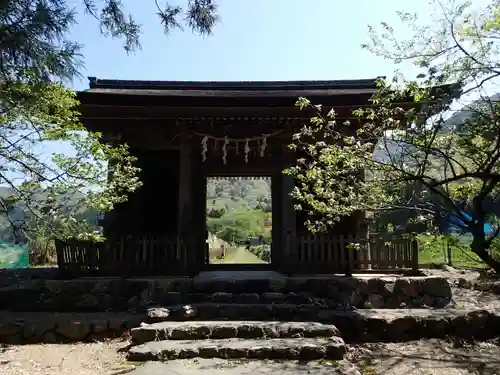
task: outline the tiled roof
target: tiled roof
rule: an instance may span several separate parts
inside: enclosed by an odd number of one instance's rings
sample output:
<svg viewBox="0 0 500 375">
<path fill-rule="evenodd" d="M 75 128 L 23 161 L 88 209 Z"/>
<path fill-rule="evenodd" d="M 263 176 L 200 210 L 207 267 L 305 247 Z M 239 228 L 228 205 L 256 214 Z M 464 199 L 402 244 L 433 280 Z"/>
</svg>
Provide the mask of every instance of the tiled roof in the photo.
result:
<svg viewBox="0 0 500 375">
<path fill-rule="evenodd" d="M 85 92 L 92 93 L 131 95 L 172 96 L 209 97 L 283 97 L 312 96 L 356 94 L 369 94 L 375 91 L 377 78 L 358 80 L 301 81 L 152 81 L 99 79 L 95 77 L 89 77 L 90 88 Z"/>
</svg>

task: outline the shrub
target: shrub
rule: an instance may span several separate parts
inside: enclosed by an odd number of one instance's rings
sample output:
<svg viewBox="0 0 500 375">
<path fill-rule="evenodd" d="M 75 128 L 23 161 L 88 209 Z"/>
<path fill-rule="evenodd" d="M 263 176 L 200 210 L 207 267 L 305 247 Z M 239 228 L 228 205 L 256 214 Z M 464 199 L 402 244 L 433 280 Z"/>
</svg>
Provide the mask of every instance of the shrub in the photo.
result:
<svg viewBox="0 0 500 375">
<path fill-rule="evenodd" d="M 57 264 L 57 259 L 56 250 L 54 241 L 46 238 L 41 237 L 37 237 L 29 241 L 28 244 L 30 264 L 32 266 L 48 265 Z"/>
<path fill-rule="evenodd" d="M 266 262 L 270 262 L 271 260 L 271 250 L 269 245 L 253 245 L 255 246 L 250 246 L 249 251 L 261 259 Z"/>
</svg>

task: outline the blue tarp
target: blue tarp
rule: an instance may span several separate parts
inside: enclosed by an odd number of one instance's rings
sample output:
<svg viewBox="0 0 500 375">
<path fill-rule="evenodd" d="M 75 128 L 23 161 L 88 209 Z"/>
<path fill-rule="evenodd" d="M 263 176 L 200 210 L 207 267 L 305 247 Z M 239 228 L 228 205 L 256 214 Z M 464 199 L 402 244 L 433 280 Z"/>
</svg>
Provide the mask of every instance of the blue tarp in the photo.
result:
<svg viewBox="0 0 500 375">
<path fill-rule="evenodd" d="M 29 251 L 26 245 L 15 244 L 4 242 L 0 242 L 0 268 L 25 268 L 29 267 Z"/>
<path fill-rule="evenodd" d="M 461 232 L 468 233 L 469 231 L 466 224 L 464 222 L 458 215 L 453 214 L 449 216 L 448 225 L 448 230 L 453 230 Z M 493 226 L 489 223 L 485 223 L 484 226 L 484 231 L 485 235 L 492 235 L 494 234 L 494 230 Z M 466 213 L 462 211 L 461 210 L 461 215 L 467 220 L 471 220 L 471 216 Z"/>
</svg>

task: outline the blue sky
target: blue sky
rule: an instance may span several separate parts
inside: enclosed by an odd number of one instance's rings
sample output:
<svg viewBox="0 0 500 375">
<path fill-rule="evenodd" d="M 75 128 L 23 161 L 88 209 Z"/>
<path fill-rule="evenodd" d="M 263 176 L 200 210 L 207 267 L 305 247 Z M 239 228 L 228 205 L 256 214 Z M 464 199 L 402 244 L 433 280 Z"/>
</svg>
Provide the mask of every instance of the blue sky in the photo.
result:
<svg viewBox="0 0 500 375">
<path fill-rule="evenodd" d="M 162 27 L 156 15 L 155 0 L 124 0 L 127 9 L 142 26 L 142 50 L 127 56 L 120 41 L 101 37 L 97 22 L 89 16 L 79 16 L 79 24 L 72 32 L 74 38 L 84 45 L 85 67 L 82 71 L 85 79 L 74 81 L 73 89 L 80 90 L 88 88 L 87 76 L 96 76 L 100 78 L 162 80 L 277 80 L 340 79 L 370 78 L 382 75 L 390 75 L 395 68 L 392 64 L 361 49 L 360 45 L 367 40 L 368 32 L 367 25 L 386 21 L 392 24 L 397 22 L 396 11 L 404 5 L 405 11 L 413 12 L 418 10 L 423 16 L 429 9 L 424 0 L 402 2 L 394 0 L 352 0 L 348 1 L 330 0 L 218 0 L 221 22 L 214 30 L 214 35 L 210 37 L 201 37 L 188 31 L 175 31 L 167 37 L 163 33 Z M 173 4 L 185 4 L 188 0 L 171 0 Z"/>
<path fill-rule="evenodd" d="M 83 13 L 82 0 L 72 0 L 79 12 L 78 23 L 72 30 L 70 38 L 82 44 L 85 68 L 81 70 L 83 78 L 75 80 L 71 87 L 76 90 L 84 90 L 88 88 L 87 76 L 112 79 L 163 80 L 198 80 L 202 81 L 229 80 L 325 80 L 374 78 L 381 75 L 391 75 L 395 67 L 389 62 L 377 57 L 360 47 L 368 40 L 368 24 L 376 25 L 383 20 L 394 26 L 399 22 L 396 12 L 403 3 L 395 0 L 235 0 L 217 0 L 221 19 L 210 37 L 202 37 L 189 31 L 175 31 L 167 37 L 163 32 L 162 26 L 156 14 L 155 0 L 123 0 L 127 10 L 142 27 L 142 49 L 128 56 L 124 50 L 122 40 L 102 37 L 97 20 Z M 39 145 L 40 158 L 50 158 L 54 151 L 72 154 L 72 148 L 65 144 L 59 143 Z M 429 15 L 429 8 L 425 0 L 404 3 L 406 12 L 418 12 L 422 16 Z M 185 5 L 188 0 L 170 0 L 171 4 Z M 406 73 L 412 73 L 411 69 L 405 68 Z"/>
</svg>

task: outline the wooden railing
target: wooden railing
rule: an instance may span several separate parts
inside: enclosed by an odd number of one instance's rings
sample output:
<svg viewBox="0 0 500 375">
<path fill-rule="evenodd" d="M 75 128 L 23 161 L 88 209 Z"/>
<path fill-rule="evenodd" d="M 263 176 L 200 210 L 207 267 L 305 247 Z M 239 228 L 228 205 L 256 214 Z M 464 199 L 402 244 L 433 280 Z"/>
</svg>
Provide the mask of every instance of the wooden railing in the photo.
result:
<svg viewBox="0 0 500 375">
<path fill-rule="evenodd" d="M 310 235 L 298 236 L 287 235 L 285 239 L 285 250 L 282 263 L 283 269 L 291 273 L 316 274 L 349 274 L 372 270 L 381 272 L 408 269 L 418 270 L 418 242 L 414 239 L 407 237 L 372 236 L 367 240 L 361 240 L 348 236 Z M 353 247 L 349 244 L 358 244 Z"/>
<path fill-rule="evenodd" d="M 198 271 L 194 269 L 201 259 L 195 258 L 196 251 L 192 251 L 196 245 L 194 239 L 183 239 L 155 236 L 144 236 L 140 237 L 126 237 L 99 243 L 84 241 L 57 241 L 56 245 L 59 270 L 67 276 L 75 277 L 80 276 L 164 276 L 188 274 Z"/>
<path fill-rule="evenodd" d="M 102 243 L 96 243 L 80 241 L 58 241 L 56 245 L 59 269 L 66 277 L 91 276 L 120 276 L 124 277 L 141 276 L 160 276 L 195 275 L 200 271 L 206 261 L 205 248 L 202 241 L 197 241 L 193 238 L 184 239 L 156 236 L 143 236 L 141 237 L 127 237 L 116 240 L 109 239 Z M 278 259 L 277 268 L 289 274 L 349 274 L 371 270 L 381 272 L 405 269 L 418 270 L 418 242 L 414 239 L 402 237 L 387 237 L 373 236 L 368 240 L 360 241 L 348 236 L 338 236 L 316 235 L 296 236 L 286 235 L 283 249 L 272 249 L 279 252 L 272 259 Z M 357 249 L 348 245 L 353 243 L 359 243 Z"/>
</svg>

